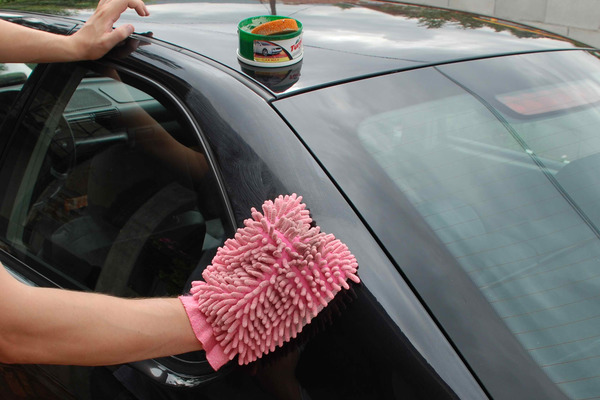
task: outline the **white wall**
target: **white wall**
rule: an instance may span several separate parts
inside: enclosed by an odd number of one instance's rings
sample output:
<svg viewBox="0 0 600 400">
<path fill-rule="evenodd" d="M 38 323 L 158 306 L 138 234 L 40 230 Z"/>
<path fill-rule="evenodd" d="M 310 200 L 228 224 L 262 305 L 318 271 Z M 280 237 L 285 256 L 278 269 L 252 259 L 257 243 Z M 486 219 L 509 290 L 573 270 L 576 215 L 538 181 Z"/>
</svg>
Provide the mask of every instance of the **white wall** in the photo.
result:
<svg viewBox="0 0 600 400">
<path fill-rule="evenodd" d="M 543 29 L 578 40 L 589 45 L 600 48 L 600 0 L 410 0 L 406 2 L 472 12 L 494 17 L 512 20 Z"/>
</svg>

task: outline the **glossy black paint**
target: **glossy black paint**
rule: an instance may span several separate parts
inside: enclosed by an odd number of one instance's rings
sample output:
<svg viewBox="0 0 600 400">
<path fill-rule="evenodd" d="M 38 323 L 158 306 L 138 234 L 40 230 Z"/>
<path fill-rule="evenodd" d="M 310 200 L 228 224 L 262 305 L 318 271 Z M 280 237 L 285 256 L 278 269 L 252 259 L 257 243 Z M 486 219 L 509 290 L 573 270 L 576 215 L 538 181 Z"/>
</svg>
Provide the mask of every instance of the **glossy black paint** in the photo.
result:
<svg viewBox="0 0 600 400">
<path fill-rule="evenodd" d="M 0 18 L 32 28 L 59 34 L 69 34 L 80 25 L 82 24 L 81 20 L 74 19 L 43 14 L 29 13 L 22 13 L 11 11 L 6 12 L 0 11 Z"/>
<path fill-rule="evenodd" d="M 332 4 L 307 4 L 300 2 L 276 3 L 274 11 L 280 15 L 292 16 L 303 23 L 303 40 L 305 52 L 298 81 L 280 94 L 291 94 L 324 85 L 387 72 L 464 59 L 487 57 L 512 53 L 576 48 L 584 45 L 554 35 L 546 34 L 536 29 L 464 13 L 385 2 L 369 1 L 331 2 Z M 208 57 L 238 72 L 247 67 L 238 61 L 236 51 L 238 46 L 237 25 L 242 19 L 252 16 L 270 14 L 272 9 L 268 4 L 250 0 L 231 2 L 187 2 L 181 3 L 158 1 L 150 6 L 151 18 L 141 19 L 130 12 L 121 21 L 135 24 L 136 32 L 151 32 L 157 40 L 173 44 Z M 82 13 L 73 17 L 85 18 L 90 14 Z"/>
<path fill-rule="evenodd" d="M 411 283 L 471 366 L 492 398 L 509 398 L 515 394 L 522 398 L 563 399 L 564 395 L 539 368 L 509 330 L 445 246 L 404 193 L 400 192 L 392 180 L 364 154 L 364 150 L 345 132 L 353 132 L 359 122 L 369 111 L 363 102 L 343 101 L 363 94 L 367 98 L 390 98 L 393 88 L 401 87 L 405 91 L 412 94 L 414 102 L 418 103 L 418 93 L 434 92 L 443 88 L 449 92 L 456 90 L 453 83 L 449 83 L 431 67 L 405 73 L 357 82 L 276 101 L 274 105 L 299 133 L 354 206 L 379 240 Z M 336 110 L 343 109 L 347 119 L 331 118 L 331 125 L 324 126 L 318 110 L 323 110 L 326 103 L 333 106 L 326 112 L 336 115 Z M 304 113 L 315 116 L 313 118 L 302 118 Z"/>
<path fill-rule="evenodd" d="M 282 193 L 300 193 L 311 206 L 312 216 L 324 230 L 340 232 L 339 237 L 351 246 L 361 265 L 361 277 L 367 287 L 412 346 L 460 398 L 482 398 L 483 393 L 450 345 L 366 228 L 308 151 L 265 99 L 235 77 L 188 57 L 177 58 L 177 66 L 162 61 L 173 53 L 168 50 L 154 44 L 144 47 L 144 54 L 135 53 L 126 66 L 151 75 L 161 68 L 178 79 L 171 79 L 169 89 L 183 98 L 199 125 L 200 130 L 214 153 L 238 227 L 247 216 L 247 210 L 261 205 L 264 200 Z M 131 63 L 132 58 L 142 63 Z M 218 112 L 224 109 L 227 113 Z"/>
</svg>

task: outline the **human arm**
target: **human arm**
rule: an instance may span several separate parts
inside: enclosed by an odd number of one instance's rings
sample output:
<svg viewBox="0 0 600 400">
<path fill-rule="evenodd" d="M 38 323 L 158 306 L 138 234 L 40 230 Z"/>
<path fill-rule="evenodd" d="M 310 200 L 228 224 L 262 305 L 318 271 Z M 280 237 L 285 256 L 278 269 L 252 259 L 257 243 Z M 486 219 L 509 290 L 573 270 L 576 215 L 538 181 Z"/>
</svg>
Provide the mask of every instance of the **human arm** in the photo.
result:
<svg viewBox="0 0 600 400">
<path fill-rule="evenodd" d="M 7 363 L 69 364 L 78 365 L 109 365 L 200 350 L 201 346 L 195 336 L 183 307 L 177 298 L 125 299 L 95 293 L 79 292 L 50 288 L 31 287 L 21 283 L 11 276 L 4 267 L 0 267 L 0 291 L 2 298 L 0 302 L 0 362 Z"/>
<path fill-rule="evenodd" d="M 209 169 L 208 163 L 204 154 L 179 142 L 146 112 L 140 108 L 136 115 L 129 120 L 136 125 L 144 127 L 144 133 L 135 137 L 135 141 L 150 155 L 178 174 L 189 174 L 190 178 L 195 182 L 201 181 L 206 175 Z"/>
<path fill-rule="evenodd" d="M 130 91 L 130 87 L 124 84 L 121 92 L 121 101 L 129 103 L 130 107 L 127 118 L 122 119 L 121 126 L 129 132 L 129 137 L 136 146 L 140 146 L 146 153 L 180 176 L 189 176 L 194 182 L 198 182 L 205 178 L 209 168 L 207 159 L 203 153 L 196 148 L 187 146 L 178 141 L 135 100 Z M 120 57 L 126 56 L 144 43 L 130 37 L 124 46 L 120 48 L 115 56 Z M 102 73 L 118 82 L 122 82 L 121 75 L 113 68 L 103 68 Z"/>
<path fill-rule="evenodd" d="M 48 62 L 65 62 L 96 59 L 101 57 L 116 45 L 125 39 L 132 33 L 134 28 L 129 24 L 113 29 L 113 25 L 124 11 L 130 8 L 135 9 L 140 16 L 149 16 L 148 10 L 142 0 L 101 0 L 95 12 L 79 31 L 70 36 L 66 36 L 33 29 L 2 20 L 0 20 L 0 62 L 6 63 L 15 62 L 31 62 L 35 63 Z"/>
</svg>

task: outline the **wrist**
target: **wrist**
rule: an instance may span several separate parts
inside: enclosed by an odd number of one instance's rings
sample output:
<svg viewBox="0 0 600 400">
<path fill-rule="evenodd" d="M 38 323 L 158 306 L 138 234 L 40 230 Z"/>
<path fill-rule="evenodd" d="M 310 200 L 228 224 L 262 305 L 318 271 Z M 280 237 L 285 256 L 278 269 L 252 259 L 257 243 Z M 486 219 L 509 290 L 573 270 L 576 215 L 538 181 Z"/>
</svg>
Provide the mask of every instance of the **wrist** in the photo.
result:
<svg viewBox="0 0 600 400">
<path fill-rule="evenodd" d="M 79 37 L 76 32 L 74 35 L 64 36 L 61 44 L 61 54 L 63 59 L 62 61 L 70 62 L 71 61 L 78 61 L 87 59 L 86 52 L 86 48 L 85 43 L 81 40 L 79 40 Z"/>
</svg>

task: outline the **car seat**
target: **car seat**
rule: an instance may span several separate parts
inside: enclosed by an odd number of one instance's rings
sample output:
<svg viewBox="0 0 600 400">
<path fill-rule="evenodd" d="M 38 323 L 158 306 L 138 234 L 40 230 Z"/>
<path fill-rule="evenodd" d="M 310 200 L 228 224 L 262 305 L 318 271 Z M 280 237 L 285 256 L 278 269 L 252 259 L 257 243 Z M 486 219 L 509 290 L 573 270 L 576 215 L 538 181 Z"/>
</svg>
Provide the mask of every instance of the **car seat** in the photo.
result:
<svg viewBox="0 0 600 400">
<path fill-rule="evenodd" d="M 162 166 L 134 147 L 120 143 L 114 144 L 95 155 L 89 165 L 86 212 L 81 216 L 66 223 L 57 229 L 51 236 L 53 262 L 75 269 L 74 276 L 89 287 L 103 292 L 120 295 L 135 295 L 127 287 L 131 273 L 146 242 L 157 235 L 170 238 L 173 243 L 181 244 L 189 236 L 201 250 L 205 229 L 203 216 L 196 208 L 196 193 L 176 182 L 175 177 Z"/>
</svg>

